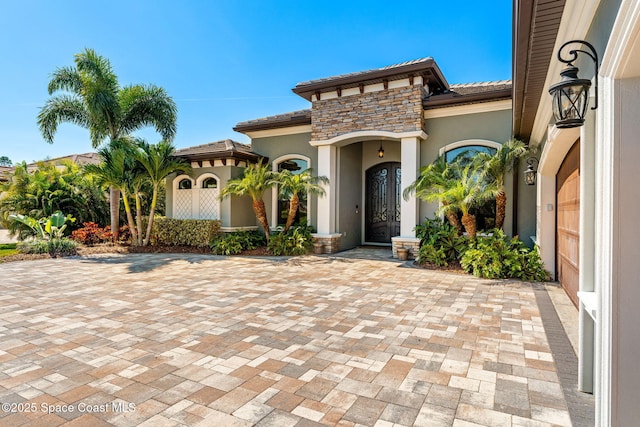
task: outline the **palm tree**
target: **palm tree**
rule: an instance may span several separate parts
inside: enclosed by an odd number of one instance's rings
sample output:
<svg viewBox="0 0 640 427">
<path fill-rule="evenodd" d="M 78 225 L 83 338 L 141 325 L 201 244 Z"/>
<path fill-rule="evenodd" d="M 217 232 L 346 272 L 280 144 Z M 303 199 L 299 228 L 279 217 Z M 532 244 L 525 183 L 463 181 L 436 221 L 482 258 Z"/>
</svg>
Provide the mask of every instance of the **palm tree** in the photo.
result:
<svg viewBox="0 0 640 427">
<path fill-rule="evenodd" d="M 455 178 L 455 173 L 454 169 L 449 168 L 445 156 L 441 154 L 433 163 L 421 168 L 419 178 L 408 186 L 403 193 L 405 200 L 415 193 L 416 197 L 424 200 L 428 199 L 430 194 L 442 192 L 451 179 Z M 450 224 L 456 228 L 458 235 L 462 235 L 464 230 L 459 218 L 457 209 L 453 206 L 450 206 L 447 200 L 440 200 L 442 207 L 441 209 Z"/>
<path fill-rule="evenodd" d="M 131 191 L 131 186 L 135 178 L 135 164 L 133 160 L 131 145 L 126 142 L 119 140 L 114 140 L 109 146 L 101 148 L 98 153 L 102 160 L 102 164 L 90 164 L 85 166 L 85 171 L 95 176 L 100 184 L 117 190 L 121 193 L 132 239 L 132 244 L 136 245 L 138 242 L 138 238 L 134 224 L 129 198 Z M 111 232 L 116 232 L 113 228 Z"/>
<path fill-rule="evenodd" d="M 482 153 L 477 158 L 479 162 L 483 163 L 483 173 L 484 177 L 495 185 L 496 189 L 496 211 L 495 228 L 503 228 L 506 211 L 506 206 L 507 198 L 504 183 L 506 174 L 511 172 L 520 158 L 526 155 L 528 150 L 522 141 L 515 139 L 511 139 L 503 144 L 493 155 Z"/>
<path fill-rule="evenodd" d="M 300 195 L 313 194 L 322 196 L 326 193 L 320 184 L 329 184 L 329 179 L 324 176 L 312 176 L 312 169 L 307 169 L 296 175 L 289 170 L 284 170 L 275 174 L 274 180 L 274 184 L 279 185 L 279 192 L 289 198 L 289 211 L 283 232 L 287 232 L 293 223 L 299 208 L 300 200 Z"/>
<path fill-rule="evenodd" d="M 149 216 L 146 233 L 144 238 L 143 245 L 148 245 L 154 220 L 155 208 L 156 210 L 159 189 L 166 177 L 170 174 L 176 172 L 191 173 L 192 169 L 190 165 L 183 160 L 172 156 L 175 150 L 172 144 L 166 141 L 161 141 L 157 144 L 148 144 L 144 142 L 139 142 L 136 154 L 136 158 L 148 175 L 148 178 L 152 186 L 152 195 Z M 136 197 L 136 202 L 138 210 L 140 209 L 140 200 Z M 143 230 L 139 230 L 139 235 Z"/>
<path fill-rule="evenodd" d="M 426 195 L 426 200 L 431 201 L 440 201 L 443 205 L 440 212 L 454 209 L 462 213 L 461 221 L 467 234 L 470 239 L 475 239 L 477 232 L 477 227 L 475 215 L 470 212 L 472 208 L 477 207 L 491 198 L 495 196 L 495 187 L 492 185 L 487 185 L 482 179 L 478 165 L 472 163 L 466 166 L 450 178 L 445 181 L 440 191 Z M 461 166 L 454 163 L 449 167 L 456 168 L 460 168 Z"/>
<path fill-rule="evenodd" d="M 72 123 L 88 129 L 93 148 L 97 148 L 106 140 L 115 141 L 127 136 L 135 131 L 148 126 L 154 127 L 164 140 L 171 141 L 175 137 L 177 108 L 174 101 L 162 88 L 151 85 L 134 85 L 121 87 L 108 59 L 97 54 L 90 48 L 74 56 L 75 67 L 58 68 L 53 74 L 48 86 L 48 91 L 50 95 L 60 91 L 64 92 L 51 97 L 42 108 L 38 116 L 38 124 L 43 137 L 48 143 L 52 143 L 59 124 L 66 122 Z M 119 193 L 114 187 L 111 193 L 111 225 L 114 237 L 118 237 Z"/>
<path fill-rule="evenodd" d="M 257 219 L 264 230 L 266 239 L 268 244 L 270 237 L 270 231 L 263 196 L 264 191 L 274 186 L 276 182 L 274 179 L 274 174 L 268 165 L 263 164 L 261 160 L 258 164 L 249 164 L 241 177 L 228 181 L 221 193 L 222 198 L 233 196 L 251 196 L 253 209 Z"/>
</svg>

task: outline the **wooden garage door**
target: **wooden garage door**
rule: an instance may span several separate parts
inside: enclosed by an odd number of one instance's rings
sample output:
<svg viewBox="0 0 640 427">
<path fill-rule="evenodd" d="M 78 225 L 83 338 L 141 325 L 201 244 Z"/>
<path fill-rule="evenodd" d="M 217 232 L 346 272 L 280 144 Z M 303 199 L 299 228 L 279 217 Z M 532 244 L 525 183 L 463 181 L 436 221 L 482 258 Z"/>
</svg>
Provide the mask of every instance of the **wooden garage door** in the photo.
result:
<svg viewBox="0 0 640 427">
<path fill-rule="evenodd" d="M 557 278 L 576 307 L 578 303 L 577 293 L 579 289 L 579 231 L 580 191 L 580 144 L 579 139 L 572 147 L 565 158 L 556 176 L 557 204 L 557 232 L 556 236 L 557 258 Z"/>
</svg>

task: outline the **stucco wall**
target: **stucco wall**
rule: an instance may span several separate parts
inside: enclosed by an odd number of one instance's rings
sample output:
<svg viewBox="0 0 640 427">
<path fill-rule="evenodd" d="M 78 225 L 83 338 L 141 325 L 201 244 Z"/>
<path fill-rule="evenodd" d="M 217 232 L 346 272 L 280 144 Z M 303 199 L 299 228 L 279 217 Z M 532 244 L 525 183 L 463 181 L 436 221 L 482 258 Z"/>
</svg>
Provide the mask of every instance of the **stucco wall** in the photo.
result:
<svg viewBox="0 0 640 427">
<path fill-rule="evenodd" d="M 511 138 L 512 110 L 505 110 L 429 119 L 425 120 L 425 130 L 428 136 L 427 140 L 421 143 L 420 157 L 421 165 L 428 165 L 437 158 L 441 149 L 451 143 L 468 140 L 485 140 L 502 143 Z M 512 213 L 514 200 L 513 193 L 513 181 L 512 176 L 508 176 L 506 181 L 507 193 L 507 215 L 505 221 L 505 231 L 509 234 L 520 234 L 526 243 L 530 244 L 529 236 L 534 234 L 535 228 L 535 214 L 536 204 L 535 191 L 524 187 L 528 187 L 522 182 L 519 171 L 518 175 L 519 185 L 518 206 L 521 213 L 518 219 L 518 230 L 513 230 L 513 217 Z M 438 203 L 429 203 L 422 201 L 420 205 L 420 219 L 433 217 L 438 208 Z"/>
<path fill-rule="evenodd" d="M 223 199 L 220 203 L 220 218 L 223 227 L 235 227 L 256 226 L 256 221 L 252 208 L 251 201 L 248 197 L 234 197 Z M 199 176 L 210 172 L 219 178 L 218 187 L 221 191 L 229 180 L 242 174 L 243 168 L 228 166 L 215 166 L 217 167 L 194 168 L 190 178 L 197 180 Z M 166 184 L 166 216 L 172 218 L 174 214 L 173 207 L 174 180 L 177 175 L 173 173 L 167 177 Z"/>
<path fill-rule="evenodd" d="M 288 135 L 258 138 L 254 138 L 251 143 L 253 151 L 269 158 L 269 164 L 280 157 L 290 155 L 299 155 L 310 159 L 310 167 L 317 171 L 317 149 L 309 144 L 311 137 L 311 133 L 304 133 L 300 134 Z M 272 209 L 272 190 L 268 190 L 264 195 L 265 204 L 270 225 L 274 224 Z M 317 196 L 313 195 L 311 199 L 309 217 L 310 225 L 316 227 Z"/>
</svg>

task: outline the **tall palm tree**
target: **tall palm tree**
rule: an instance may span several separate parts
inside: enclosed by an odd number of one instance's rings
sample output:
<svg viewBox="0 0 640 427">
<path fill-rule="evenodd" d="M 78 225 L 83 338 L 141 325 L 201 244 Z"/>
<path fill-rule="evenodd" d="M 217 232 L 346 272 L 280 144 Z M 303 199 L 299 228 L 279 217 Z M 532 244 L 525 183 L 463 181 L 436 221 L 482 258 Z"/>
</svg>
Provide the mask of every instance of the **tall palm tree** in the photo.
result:
<svg viewBox="0 0 640 427">
<path fill-rule="evenodd" d="M 261 160 L 258 164 L 249 164 L 241 177 L 228 181 L 221 193 L 222 198 L 233 196 L 251 196 L 253 209 L 257 219 L 264 230 L 266 239 L 268 244 L 270 237 L 270 231 L 263 196 L 264 191 L 274 186 L 276 182 L 274 179 L 274 175 L 268 164 L 263 164 Z"/>
<path fill-rule="evenodd" d="M 441 154 L 433 163 L 421 168 L 419 177 L 403 191 L 403 196 L 406 200 L 413 194 L 420 199 L 427 200 L 430 194 L 435 193 L 441 193 L 448 184 L 451 179 L 455 178 L 455 170 L 448 166 L 445 156 Z M 462 235 L 464 230 L 463 226 L 458 217 L 458 211 L 454 206 L 450 206 L 447 200 L 440 200 L 442 207 L 442 211 L 451 225 L 456 228 L 458 235 Z"/>
<path fill-rule="evenodd" d="M 506 214 L 506 206 L 507 198 L 504 184 L 506 175 L 511 172 L 520 158 L 526 155 L 528 150 L 523 142 L 514 138 L 506 142 L 492 155 L 485 153 L 481 153 L 477 158 L 480 163 L 483 163 L 483 174 L 486 179 L 494 184 L 496 188 L 496 212 L 495 227 L 500 229 L 503 227 Z"/>
<path fill-rule="evenodd" d="M 283 232 L 287 232 L 293 223 L 299 208 L 300 202 L 300 195 L 313 194 L 322 196 L 326 193 L 320 184 L 329 184 L 329 179 L 324 176 L 312 176 L 312 169 L 309 168 L 296 175 L 289 170 L 284 170 L 275 174 L 273 183 L 279 185 L 279 193 L 289 198 L 289 209 L 287 218 Z"/>
<path fill-rule="evenodd" d="M 164 140 L 171 141 L 175 137 L 177 108 L 174 101 L 162 88 L 151 85 L 133 85 L 121 87 L 108 59 L 101 56 L 91 49 L 86 49 L 82 52 L 74 55 L 75 66 L 59 68 L 53 73 L 48 86 L 49 95 L 59 92 L 64 92 L 51 97 L 42 108 L 38 116 L 38 125 L 45 140 L 52 144 L 59 124 L 69 122 L 88 129 L 93 148 L 96 148 L 107 140 L 115 141 L 129 135 L 135 131 L 148 126 L 154 127 Z M 116 238 L 118 232 L 119 192 L 114 188 L 111 194 L 111 227 Z"/>
<path fill-rule="evenodd" d="M 462 215 L 461 221 L 467 234 L 470 239 L 475 239 L 477 232 L 476 216 L 471 213 L 471 209 L 485 202 L 495 195 L 495 187 L 491 185 L 487 185 L 482 179 L 478 166 L 473 163 L 463 167 L 454 163 L 449 167 L 454 168 L 463 168 L 457 173 L 453 174 L 443 181 L 441 186 L 435 192 L 424 194 L 425 200 L 442 202 L 442 206 L 439 212 L 445 212 L 451 210 L 461 211 Z"/>
<path fill-rule="evenodd" d="M 192 169 L 190 165 L 183 160 L 172 156 L 175 150 L 173 145 L 166 141 L 161 141 L 157 144 L 148 144 L 144 142 L 139 142 L 136 154 L 136 158 L 148 175 L 148 178 L 152 186 L 152 195 L 149 216 L 146 233 L 144 238 L 143 245 L 148 245 L 154 220 L 154 216 L 157 204 L 159 188 L 168 175 L 175 172 L 191 173 Z M 139 199 L 136 199 L 136 203 L 139 210 Z"/>
</svg>

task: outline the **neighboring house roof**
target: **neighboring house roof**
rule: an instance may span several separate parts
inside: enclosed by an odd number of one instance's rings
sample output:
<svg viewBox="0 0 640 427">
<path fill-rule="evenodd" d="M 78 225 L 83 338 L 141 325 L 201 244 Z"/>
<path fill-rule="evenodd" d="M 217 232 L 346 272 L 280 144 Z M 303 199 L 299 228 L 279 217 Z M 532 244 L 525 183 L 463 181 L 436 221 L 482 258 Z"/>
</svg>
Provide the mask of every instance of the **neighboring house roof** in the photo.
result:
<svg viewBox="0 0 640 427">
<path fill-rule="evenodd" d="M 423 101 L 423 108 L 428 109 L 469 104 L 493 101 L 510 99 L 512 95 L 512 84 L 511 80 L 502 80 L 498 81 L 457 84 L 451 84 L 449 90 L 443 94 L 427 96 Z"/>
<path fill-rule="evenodd" d="M 256 119 L 238 123 L 233 129 L 239 132 L 248 132 L 258 130 L 263 130 L 311 124 L 311 109 L 307 109 Z"/>
<path fill-rule="evenodd" d="M 15 167 L 9 166 L 0 166 L 0 182 L 7 181 L 8 181 L 10 176 L 13 174 L 14 168 Z"/>
<path fill-rule="evenodd" d="M 430 90 L 434 93 L 440 93 L 445 91 L 450 87 L 432 56 L 419 59 L 370 70 L 351 73 L 307 81 L 299 83 L 293 88 L 293 92 L 310 101 L 312 96 L 316 92 L 322 92 L 357 87 L 362 84 L 370 84 L 381 83 L 385 81 L 399 80 L 411 77 L 422 76 L 424 81 L 428 83 Z"/>
<path fill-rule="evenodd" d="M 548 0 L 544 2 L 533 0 L 516 0 L 514 4 L 514 30 L 512 38 L 513 76 L 514 81 L 513 90 L 513 128 L 514 136 L 527 141 L 531 135 L 535 119 L 542 95 L 546 89 L 544 86 L 554 49 L 556 38 L 565 4 L 565 0 Z"/>
<path fill-rule="evenodd" d="M 98 164 L 102 161 L 98 153 L 90 152 L 91 153 L 76 154 L 49 159 L 44 160 L 27 164 L 27 170 L 31 172 L 37 169 L 39 164 L 43 163 L 47 164 L 51 164 L 60 165 L 66 161 L 71 161 L 81 166 L 89 164 Z"/>
<path fill-rule="evenodd" d="M 244 160 L 256 162 L 263 158 L 258 154 L 251 151 L 251 146 L 229 139 L 218 141 L 209 143 L 177 150 L 173 153 L 175 157 L 183 158 L 189 161 L 200 161 L 207 160 L 226 159 L 230 158 L 240 160 Z"/>
</svg>

